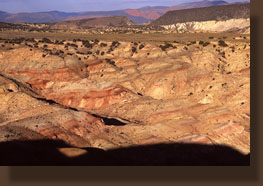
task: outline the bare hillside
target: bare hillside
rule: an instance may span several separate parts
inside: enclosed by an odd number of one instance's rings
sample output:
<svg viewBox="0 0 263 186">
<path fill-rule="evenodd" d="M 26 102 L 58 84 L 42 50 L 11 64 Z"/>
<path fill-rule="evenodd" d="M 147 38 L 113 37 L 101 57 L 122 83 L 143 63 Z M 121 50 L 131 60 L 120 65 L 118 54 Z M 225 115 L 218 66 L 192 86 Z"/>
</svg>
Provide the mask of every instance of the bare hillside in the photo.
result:
<svg viewBox="0 0 263 186">
<path fill-rule="evenodd" d="M 105 17 L 97 18 L 85 19 L 68 21 L 64 21 L 55 23 L 51 25 L 51 28 L 56 29 L 86 29 L 94 27 L 118 27 L 134 25 L 134 23 L 130 20 L 127 18 L 123 16 L 114 16 L 110 17 Z"/>
</svg>

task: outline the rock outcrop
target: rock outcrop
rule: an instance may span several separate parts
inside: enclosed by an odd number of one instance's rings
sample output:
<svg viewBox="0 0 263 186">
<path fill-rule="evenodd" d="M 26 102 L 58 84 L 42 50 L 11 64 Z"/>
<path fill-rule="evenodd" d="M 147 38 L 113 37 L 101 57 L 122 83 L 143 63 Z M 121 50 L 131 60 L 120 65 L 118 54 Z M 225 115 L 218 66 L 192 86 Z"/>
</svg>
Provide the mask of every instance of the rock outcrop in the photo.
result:
<svg viewBox="0 0 263 186">
<path fill-rule="evenodd" d="M 250 19 L 229 19 L 231 20 L 221 21 L 214 21 L 196 22 L 192 22 L 180 23 L 169 25 L 165 25 L 161 26 L 163 27 L 167 30 L 177 33 L 204 33 L 202 32 L 212 33 L 210 32 L 217 33 L 226 32 L 231 33 L 235 32 L 236 33 L 240 33 L 249 34 L 250 32 Z"/>
</svg>

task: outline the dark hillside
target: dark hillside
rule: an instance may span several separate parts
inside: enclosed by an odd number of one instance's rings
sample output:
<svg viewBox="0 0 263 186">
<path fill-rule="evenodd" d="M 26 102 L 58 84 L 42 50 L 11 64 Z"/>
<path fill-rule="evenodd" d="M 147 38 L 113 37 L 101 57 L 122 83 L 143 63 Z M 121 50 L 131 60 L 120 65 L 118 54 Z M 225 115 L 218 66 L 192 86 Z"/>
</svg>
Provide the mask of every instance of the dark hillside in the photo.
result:
<svg viewBox="0 0 263 186">
<path fill-rule="evenodd" d="M 219 21 L 231 19 L 236 18 L 234 19 L 241 18 L 249 18 L 250 16 L 250 5 L 251 4 L 248 3 L 244 4 L 237 4 L 227 5 L 208 7 L 203 8 L 199 8 L 180 10 L 170 11 L 165 14 L 158 19 L 152 22 L 151 25 L 167 25 L 186 22 L 197 21 L 204 21 L 215 20 Z"/>
<path fill-rule="evenodd" d="M 77 20 L 68 21 L 64 21 L 52 24 L 51 23 L 51 28 L 56 29 L 86 29 L 94 27 L 122 27 L 134 25 L 134 23 L 130 20 L 127 18 L 123 16 L 114 16 L 110 17 L 104 17 L 87 19 Z"/>
<path fill-rule="evenodd" d="M 5 17 L 6 18 L 8 16 L 12 15 L 6 12 L 0 11 L 0 21 L 3 21 Z"/>
<path fill-rule="evenodd" d="M 168 8 L 167 11 L 178 10 L 187 9 L 196 8 L 209 7 L 214 6 L 227 5 L 228 3 L 226 1 L 218 0 L 211 1 L 207 0 L 202 0 L 204 1 L 193 2 L 185 3 L 174 6 Z"/>
</svg>

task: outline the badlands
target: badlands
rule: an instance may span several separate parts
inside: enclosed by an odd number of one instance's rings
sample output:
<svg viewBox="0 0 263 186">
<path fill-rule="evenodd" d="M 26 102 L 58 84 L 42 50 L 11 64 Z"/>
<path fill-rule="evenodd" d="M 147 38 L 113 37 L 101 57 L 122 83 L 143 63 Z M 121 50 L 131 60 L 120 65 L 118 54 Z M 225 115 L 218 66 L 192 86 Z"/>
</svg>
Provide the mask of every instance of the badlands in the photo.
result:
<svg viewBox="0 0 263 186">
<path fill-rule="evenodd" d="M 30 34 L 23 38 L 16 36 L 22 33 L 14 32 L 8 36 L 2 31 L 0 42 L 0 141 L 1 153 L 0 157 L 1 165 L 248 165 L 250 152 L 250 34 L 231 33 L 210 34 L 206 33 L 192 34 L 188 33 L 174 34 L 131 34 L 124 37 L 104 34 L 92 36 L 86 36 L 70 34 L 62 39 L 60 34 Z M 37 37 L 31 39 L 29 35 Z"/>
</svg>

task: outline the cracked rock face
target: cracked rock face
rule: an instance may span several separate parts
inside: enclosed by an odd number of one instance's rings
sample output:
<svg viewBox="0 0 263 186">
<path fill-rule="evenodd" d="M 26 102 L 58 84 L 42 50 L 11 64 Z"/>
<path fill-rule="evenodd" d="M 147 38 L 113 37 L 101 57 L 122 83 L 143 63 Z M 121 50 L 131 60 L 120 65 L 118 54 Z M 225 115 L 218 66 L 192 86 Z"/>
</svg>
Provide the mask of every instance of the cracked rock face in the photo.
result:
<svg viewBox="0 0 263 186">
<path fill-rule="evenodd" d="M 44 48 L 44 43 L 39 44 L 39 48 L 31 48 L 26 45 L 19 45 L 10 50 L 3 48 L 0 53 L 0 141 L 27 139 L 59 139 L 78 147 L 96 147 L 104 150 L 137 145 L 180 142 L 186 143 L 213 144 L 227 145 L 245 154 L 250 153 L 250 48 L 249 39 L 243 40 L 234 40 L 219 42 L 215 39 L 205 45 L 198 41 L 190 43 L 175 43 L 165 48 L 153 43 L 138 43 L 122 42 L 116 43 L 99 41 L 91 43 L 92 47 L 83 46 L 82 41 L 74 42 L 75 46 L 66 47 L 62 44 L 48 43 Z M 75 149 L 73 153 L 81 153 Z M 62 151 L 70 154 L 67 149 Z M 58 51 L 52 51 L 54 47 Z"/>
</svg>

